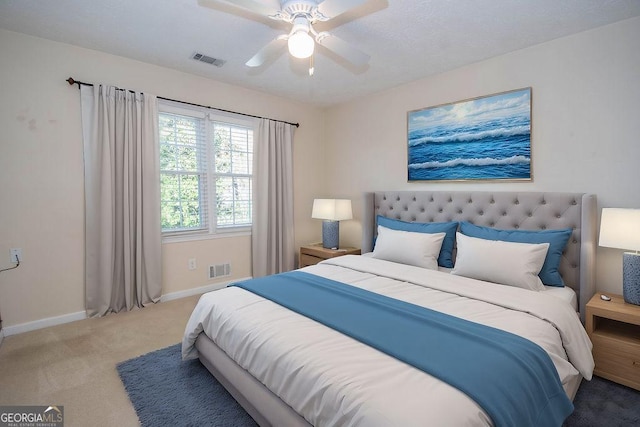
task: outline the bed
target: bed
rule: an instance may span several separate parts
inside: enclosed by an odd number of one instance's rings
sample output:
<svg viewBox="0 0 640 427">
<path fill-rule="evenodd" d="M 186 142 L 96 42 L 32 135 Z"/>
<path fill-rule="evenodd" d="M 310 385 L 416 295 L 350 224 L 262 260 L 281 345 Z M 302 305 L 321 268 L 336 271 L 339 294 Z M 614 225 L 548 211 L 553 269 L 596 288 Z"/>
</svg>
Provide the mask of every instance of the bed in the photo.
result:
<svg viewBox="0 0 640 427">
<path fill-rule="evenodd" d="M 586 303 L 595 292 L 594 273 L 596 203 L 593 195 L 573 193 L 507 192 L 400 192 L 370 192 L 364 195 L 362 256 L 345 256 L 303 268 L 301 272 L 330 279 L 401 301 L 407 301 L 445 314 L 524 336 L 546 350 L 556 369 L 566 395 L 572 400 L 583 378 L 590 378 L 593 368 L 589 342 L 579 320 Z M 492 425 L 492 420 L 485 410 L 463 392 L 428 374 L 391 356 L 243 289 L 233 287 L 203 295 L 186 327 L 183 343 L 183 359 L 197 357 L 259 424 L 265 426 L 350 425 L 421 425 L 427 418 L 432 425 Z M 504 230 L 570 230 L 566 245 L 561 252 L 558 269 L 566 289 L 551 287 L 539 292 L 487 282 L 454 274 L 446 267 L 427 269 L 374 256 L 389 241 L 388 234 L 377 236 L 381 219 L 423 224 L 458 222 L 473 226 Z M 461 259 L 477 241 L 463 237 L 453 250 L 452 257 Z M 374 238 L 383 239 L 371 257 Z M 540 245 L 504 246 L 508 249 Z"/>
</svg>

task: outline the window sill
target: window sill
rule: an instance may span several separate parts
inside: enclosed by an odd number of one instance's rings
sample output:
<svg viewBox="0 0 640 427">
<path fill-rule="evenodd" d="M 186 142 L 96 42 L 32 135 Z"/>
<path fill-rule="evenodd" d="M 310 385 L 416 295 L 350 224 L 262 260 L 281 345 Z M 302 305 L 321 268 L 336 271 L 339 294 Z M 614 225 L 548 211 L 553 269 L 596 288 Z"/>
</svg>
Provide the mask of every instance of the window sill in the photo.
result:
<svg viewBox="0 0 640 427">
<path fill-rule="evenodd" d="M 233 238 L 238 237 L 251 236 L 251 229 L 242 229 L 244 230 L 220 231 L 214 234 L 210 233 L 187 233 L 162 236 L 162 244 L 166 244 L 184 242 L 206 240 L 212 240 L 226 238 Z"/>
</svg>

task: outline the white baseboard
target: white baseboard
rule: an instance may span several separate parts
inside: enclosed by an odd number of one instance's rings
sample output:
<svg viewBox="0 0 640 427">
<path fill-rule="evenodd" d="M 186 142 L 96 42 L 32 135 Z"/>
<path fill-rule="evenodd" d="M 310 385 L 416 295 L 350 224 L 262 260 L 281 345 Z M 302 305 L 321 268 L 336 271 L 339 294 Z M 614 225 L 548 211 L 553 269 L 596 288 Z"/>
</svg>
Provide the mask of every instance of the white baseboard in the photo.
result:
<svg viewBox="0 0 640 427">
<path fill-rule="evenodd" d="M 84 319 L 87 317 L 85 311 L 42 319 L 34 321 L 11 326 L 7 326 L 3 328 L 6 336 L 9 336 L 58 325 Z"/>
<path fill-rule="evenodd" d="M 5 326 L 0 332 L 0 344 L 4 336 L 9 336 L 71 322 L 87 318 L 85 311 L 42 319 L 11 326 Z M 224 288 L 231 283 L 250 279 L 252 277 L 247 277 L 203 286 L 165 294 L 161 296 L 160 302 L 164 302 L 187 297 L 212 291 Z"/>
<path fill-rule="evenodd" d="M 160 302 L 164 302 L 187 297 L 212 291 L 222 289 L 232 283 L 251 279 L 251 277 L 247 277 L 245 278 L 240 278 L 234 279 L 229 281 L 206 285 L 181 291 L 173 292 L 166 294 L 162 295 Z"/>
</svg>

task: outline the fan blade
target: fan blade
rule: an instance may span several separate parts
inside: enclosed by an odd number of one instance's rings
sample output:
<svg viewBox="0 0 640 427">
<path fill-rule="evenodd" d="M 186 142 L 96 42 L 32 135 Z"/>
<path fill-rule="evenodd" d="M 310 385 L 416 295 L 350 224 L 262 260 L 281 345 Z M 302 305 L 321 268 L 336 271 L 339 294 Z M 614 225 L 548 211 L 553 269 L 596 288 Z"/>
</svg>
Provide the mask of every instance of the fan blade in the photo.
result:
<svg viewBox="0 0 640 427">
<path fill-rule="evenodd" d="M 342 14 L 351 9 L 359 6 L 367 2 L 369 0 L 326 0 L 318 5 L 318 11 L 328 18 L 332 18 Z"/>
<path fill-rule="evenodd" d="M 339 56 L 345 59 L 356 66 L 361 67 L 367 64 L 370 58 L 371 57 L 337 37 L 330 34 L 325 35 L 317 42 Z"/>
<path fill-rule="evenodd" d="M 266 4 L 251 0 L 224 0 L 223 3 L 230 4 L 258 14 L 267 16 L 276 14 L 280 9 L 280 4 L 278 0 L 271 0 Z M 220 0 L 198 0 L 198 4 L 203 7 L 216 8 L 216 4 L 220 4 Z"/>
<path fill-rule="evenodd" d="M 250 67 L 259 67 L 272 57 L 276 56 L 279 52 L 285 45 L 287 36 L 280 36 L 273 40 L 265 46 L 256 54 L 252 58 L 246 62 L 246 65 Z"/>
</svg>

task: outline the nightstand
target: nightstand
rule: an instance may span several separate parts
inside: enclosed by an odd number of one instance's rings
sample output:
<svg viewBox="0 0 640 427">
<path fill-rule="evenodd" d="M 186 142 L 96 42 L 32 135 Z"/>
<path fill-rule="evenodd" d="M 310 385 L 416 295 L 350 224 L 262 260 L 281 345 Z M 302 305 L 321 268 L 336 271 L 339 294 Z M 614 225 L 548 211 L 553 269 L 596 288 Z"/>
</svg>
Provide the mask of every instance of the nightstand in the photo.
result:
<svg viewBox="0 0 640 427">
<path fill-rule="evenodd" d="M 586 306 L 586 326 L 587 332 L 593 344 L 593 355 L 595 362 L 594 374 L 618 383 L 640 390 L 640 306 L 625 303 L 622 296 L 608 294 L 612 301 L 605 301 L 600 298 L 600 293 L 596 293 Z"/>
<path fill-rule="evenodd" d="M 327 249 L 323 248 L 321 243 L 319 244 L 313 244 L 300 247 L 299 258 L 299 266 L 300 268 L 311 265 L 314 265 L 324 260 L 345 255 L 361 255 L 361 249 L 350 247 L 346 247 L 338 249 Z"/>
</svg>

